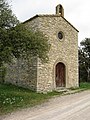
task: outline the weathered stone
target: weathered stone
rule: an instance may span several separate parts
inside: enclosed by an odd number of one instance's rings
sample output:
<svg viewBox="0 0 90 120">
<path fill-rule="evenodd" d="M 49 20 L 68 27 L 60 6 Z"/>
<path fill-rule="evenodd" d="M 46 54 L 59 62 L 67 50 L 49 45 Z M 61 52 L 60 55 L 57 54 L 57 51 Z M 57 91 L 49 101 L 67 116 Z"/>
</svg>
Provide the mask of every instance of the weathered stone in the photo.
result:
<svg viewBox="0 0 90 120">
<path fill-rule="evenodd" d="M 30 67 L 28 65 L 26 61 L 19 62 L 19 63 L 17 62 L 10 67 L 9 65 L 9 68 L 7 80 L 10 81 L 12 81 L 14 83 L 18 80 L 17 84 L 22 85 L 20 86 L 25 86 L 32 89 L 37 91 L 38 92 L 42 92 L 55 90 L 57 88 L 56 83 L 56 66 L 58 63 L 62 63 L 65 67 L 65 86 L 63 86 L 67 88 L 74 87 L 78 87 L 78 30 L 69 23 L 65 18 L 60 15 L 56 14 L 57 15 L 37 15 L 34 17 L 30 19 L 23 23 L 28 27 L 26 28 L 31 28 L 36 31 L 37 30 L 41 31 L 48 37 L 48 41 L 51 45 L 51 48 L 48 54 L 49 55 L 49 59 L 48 63 L 46 63 L 42 64 L 39 58 L 34 58 L 34 59 Z M 58 38 L 58 33 L 61 32 L 63 33 L 63 38 L 61 39 Z M 18 63 L 18 65 L 16 64 Z"/>
</svg>

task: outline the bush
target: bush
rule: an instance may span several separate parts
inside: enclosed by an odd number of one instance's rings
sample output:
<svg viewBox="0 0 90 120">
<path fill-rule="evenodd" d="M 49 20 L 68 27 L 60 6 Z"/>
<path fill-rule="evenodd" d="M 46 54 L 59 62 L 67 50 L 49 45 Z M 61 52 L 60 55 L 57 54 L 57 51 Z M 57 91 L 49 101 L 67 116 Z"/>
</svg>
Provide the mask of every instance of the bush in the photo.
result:
<svg viewBox="0 0 90 120">
<path fill-rule="evenodd" d="M 0 69 L 0 83 L 4 83 L 5 79 L 6 71 L 6 67 L 5 66 L 1 66 Z"/>
</svg>

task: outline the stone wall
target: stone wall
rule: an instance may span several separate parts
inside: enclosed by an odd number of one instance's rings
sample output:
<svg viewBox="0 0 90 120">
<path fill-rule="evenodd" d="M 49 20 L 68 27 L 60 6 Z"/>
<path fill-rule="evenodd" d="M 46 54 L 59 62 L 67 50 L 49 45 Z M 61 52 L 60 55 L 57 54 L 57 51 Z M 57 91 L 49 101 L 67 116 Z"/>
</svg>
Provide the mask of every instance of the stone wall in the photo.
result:
<svg viewBox="0 0 90 120">
<path fill-rule="evenodd" d="M 30 59 L 29 61 L 21 59 L 18 59 L 18 60 L 14 58 L 13 62 L 8 65 L 7 66 L 7 74 L 5 79 L 6 79 L 5 81 L 16 85 L 21 86 L 25 88 L 28 88 L 32 90 L 36 90 L 37 82 L 37 59 L 35 58 Z"/>
<path fill-rule="evenodd" d="M 61 62 L 65 64 L 66 68 L 66 86 L 67 88 L 72 87 L 78 87 L 78 33 L 76 29 L 71 25 L 63 18 L 59 16 L 50 16 L 46 15 L 48 16 L 41 16 L 37 18 L 38 24 L 38 29 L 44 33 L 45 34 L 46 34 L 49 39 L 49 43 L 51 44 L 51 48 L 49 54 L 49 62 L 45 64 L 41 64 L 40 60 L 38 60 L 37 73 L 37 91 L 41 92 L 42 91 L 51 91 L 55 89 L 56 89 L 55 76 L 55 67 L 58 62 Z M 58 32 L 61 31 L 62 31 L 64 35 L 63 39 L 62 40 L 58 39 Z M 32 22 L 34 21 L 31 21 L 26 24 L 32 26 Z"/>
<path fill-rule="evenodd" d="M 17 60 L 17 59 L 14 58 L 12 64 L 11 62 L 8 66 L 7 64 L 7 73 L 5 78 L 5 82 L 11 83 L 16 85 L 31 89 L 31 90 L 35 90 L 36 92 L 37 88 L 37 59 L 36 57 L 32 57 L 29 61 L 22 59 Z M 32 21 L 32 25 L 31 26 L 27 24 L 24 23 L 26 27 L 31 29 L 35 31 L 36 30 L 37 30 L 38 23 L 38 19 L 36 17 L 36 19 Z"/>
<path fill-rule="evenodd" d="M 33 18 L 32 18 L 24 23 L 26 27 L 31 29 L 31 28 L 36 31 L 37 30 L 41 31 L 48 37 L 48 41 L 51 45 L 51 48 L 48 54 L 49 55 L 49 59 L 48 63 L 46 63 L 42 64 L 40 60 L 41 59 L 32 58 L 35 60 L 32 60 L 31 66 L 27 64 L 26 60 L 21 62 L 20 60 L 12 65 L 12 63 L 8 68 L 8 73 L 6 79 L 6 80 L 15 84 L 17 84 L 37 91 L 38 92 L 42 92 L 55 90 L 56 89 L 55 76 L 55 68 L 57 63 L 62 62 L 65 66 L 66 70 L 65 77 L 66 88 L 73 87 L 78 87 L 78 32 L 69 22 L 59 15 L 41 15 Z M 62 31 L 64 36 L 63 39 L 60 40 L 58 37 L 58 32 L 59 32 Z"/>
</svg>

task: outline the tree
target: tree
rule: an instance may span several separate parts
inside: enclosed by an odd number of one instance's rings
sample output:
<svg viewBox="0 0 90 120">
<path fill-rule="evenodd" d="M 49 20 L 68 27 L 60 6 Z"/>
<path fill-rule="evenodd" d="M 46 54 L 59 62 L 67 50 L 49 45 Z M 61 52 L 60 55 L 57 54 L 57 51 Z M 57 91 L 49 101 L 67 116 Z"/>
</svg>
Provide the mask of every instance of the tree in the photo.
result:
<svg viewBox="0 0 90 120">
<path fill-rule="evenodd" d="M 19 21 L 18 21 L 16 17 L 12 12 L 12 11 L 9 6 L 6 0 L 0 0 L 0 28 L 4 28 L 7 29 L 12 27 L 18 24 Z"/>
<path fill-rule="evenodd" d="M 79 57 L 79 78 L 80 82 L 87 82 L 87 72 L 85 68 L 85 65 L 83 61 L 83 56 L 82 58 L 83 55 L 81 54 L 83 54 L 81 49 L 80 46 L 78 51 Z"/>
<path fill-rule="evenodd" d="M 48 45 L 48 40 L 42 32 L 38 31 L 32 31 L 32 30 L 25 27 L 24 24 L 21 24 L 17 25 L 17 26 L 10 29 L 9 32 L 9 39 L 11 40 L 10 42 L 12 46 L 12 51 L 13 55 L 17 58 L 21 58 L 22 57 L 26 59 L 32 56 L 34 56 L 38 57 L 44 62 L 46 62 L 48 59 L 48 54 L 50 47 L 49 43 Z"/>
<path fill-rule="evenodd" d="M 80 46 L 81 44 L 81 48 L 79 50 L 79 60 L 80 70 L 80 74 L 82 74 L 81 70 L 82 72 L 83 70 L 83 75 L 81 76 L 87 76 L 86 81 L 89 82 L 90 82 L 90 38 L 86 38 L 85 40 L 81 41 Z"/>
<path fill-rule="evenodd" d="M 7 0 L 0 0 L 0 80 L 4 81 L 3 80 L 6 72 L 5 66 L 4 68 L 4 63 L 6 63 L 10 61 L 11 61 L 11 45 L 9 41 L 8 30 L 12 27 L 18 24 L 18 21 L 14 14 L 12 14 L 12 11 L 9 6 L 7 2 L 5 1 Z"/>
<path fill-rule="evenodd" d="M 42 60 L 46 60 L 47 58 L 47 54 L 49 50 L 50 46 L 48 43 L 48 39 L 46 38 L 44 34 L 38 31 L 35 32 L 30 29 L 27 28 L 23 25 L 25 24 L 19 24 L 19 22 L 15 16 L 15 15 L 12 14 L 12 10 L 10 8 L 8 4 L 5 0 L 0 0 L 0 65 L 4 63 L 8 62 L 12 59 L 12 55 L 13 55 L 17 58 L 22 56 L 25 55 L 23 56 L 28 56 L 29 54 L 32 55 L 30 54 L 37 56 Z"/>
<path fill-rule="evenodd" d="M 2 66 L 5 61 L 5 63 L 9 61 L 10 61 L 11 57 L 11 46 L 8 33 L 8 30 L 12 27 L 18 24 L 18 21 L 14 14 L 12 14 L 12 10 L 10 8 L 8 4 L 5 0 L 0 0 L 0 66 Z"/>
<path fill-rule="evenodd" d="M 13 57 L 14 57 L 18 59 L 22 57 L 25 59 L 26 59 L 31 56 L 36 56 L 40 58 L 41 60 L 45 62 L 47 60 L 48 56 L 48 54 L 47 56 L 50 47 L 48 43 L 48 41 L 44 34 L 40 32 L 39 31 L 35 32 L 26 28 L 24 25 L 24 24 L 19 23 L 19 22 L 16 17 L 12 12 L 12 11 L 9 6 L 6 0 L 0 0 L 0 69 L 0 76 L 2 79 L 2 74 L 4 70 L 5 72 L 5 68 L 3 68 L 4 64 L 12 61 Z"/>
</svg>

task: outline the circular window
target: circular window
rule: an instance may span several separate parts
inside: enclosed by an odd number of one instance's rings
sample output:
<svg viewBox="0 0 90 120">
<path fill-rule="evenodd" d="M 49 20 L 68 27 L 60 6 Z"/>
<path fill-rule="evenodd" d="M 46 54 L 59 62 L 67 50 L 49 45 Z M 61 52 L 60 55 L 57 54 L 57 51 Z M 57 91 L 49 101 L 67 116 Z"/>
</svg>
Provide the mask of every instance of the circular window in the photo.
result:
<svg viewBox="0 0 90 120">
<path fill-rule="evenodd" d="M 63 33 L 61 32 L 58 33 L 58 38 L 61 39 L 63 38 Z"/>
</svg>

